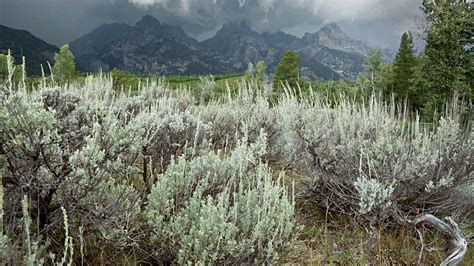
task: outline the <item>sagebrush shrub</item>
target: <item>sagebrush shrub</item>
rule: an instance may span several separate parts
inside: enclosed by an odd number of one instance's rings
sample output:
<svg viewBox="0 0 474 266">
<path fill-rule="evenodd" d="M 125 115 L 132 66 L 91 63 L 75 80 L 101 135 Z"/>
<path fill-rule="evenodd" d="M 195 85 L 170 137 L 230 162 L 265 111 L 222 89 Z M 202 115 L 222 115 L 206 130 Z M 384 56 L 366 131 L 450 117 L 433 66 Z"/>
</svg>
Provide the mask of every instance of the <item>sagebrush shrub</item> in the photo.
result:
<svg viewBox="0 0 474 266">
<path fill-rule="evenodd" d="M 208 123 L 211 127 L 209 131 L 209 137 L 212 143 L 215 148 L 230 148 L 234 147 L 238 140 L 246 134 L 250 141 L 255 141 L 263 128 L 268 137 L 268 147 L 265 159 L 273 164 L 277 164 L 281 159 L 281 150 L 279 146 L 279 136 L 282 130 L 278 126 L 277 113 L 272 110 L 270 103 L 261 90 L 255 90 L 251 87 L 247 87 L 248 84 L 245 83 L 240 85 L 237 96 L 234 98 L 230 97 L 223 101 L 211 102 L 204 106 L 199 106 L 198 114 L 200 118 Z"/>
<path fill-rule="evenodd" d="M 278 251 L 290 242 L 295 224 L 293 219 L 294 211 L 293 199 L 279 181 L 273 181 L 271 171 L 259 159 L 265 152 L 266 139 L 262 136 L 256 143 L 248 145 L 246 140 L 239 144 L 231 154 L 211 153 L 188 161 L 183 157 L 173 161 L 165 173 L 159 176 L 148 197 L 148 205 L 146 211 L 147 220 L 153 231 L 152 241 L 157 244 L 157 255 L 170 262 L 189 263 L 234 263 L 275 262 L 278 257 Z"/>
<path fill-rule="evenodd" d="M 282 116 L 287 118 L 281 120 L 285 129 L 286 139 L 296 151 L 289 150 L 288 158 L 298 158 L 293 166 L 315 177 L 312 187 L 308 189 L 307 194 L 320 197 L 322 202 L 329 201 L 332 209 L 353 214 L 362 214 L 373 219 L 377 217 L 387 217 L 401 210 L 421 207 L 429 209 L 452 211 L 472 208 L 472 203 L 461 203 L 455 191 L 464 187 L 473 182 L 472 141 L 472 133 L 463 131 L 458 118 L 454 116 L 446 116 L 430 131 L 423 127 L 418 120 L 411 120 L 402 114 L 397 114 L 393 105 L 387 105 L 373 97 L 368 106 L 354 104 L 350 102 L 343 102 L 334 108 L 329 108 L 323 103 L 285 103 L 295 106 L 296 112 L 284 113 L 287 108 L 281 108 Z"/>
<path fill-rule="evenodd" d="M 76 97 L 69 97 L 67 92 L 58 105 L 51 104 L 47 95 L 38 93 L 27 97 L 12 96 L 1 108 L 2 119 L 1 126 L 2 148 L 7 160 L 5 179 L 5 193 L 9 200 L 5 207 L 6 218 L 15 221 L 18 211 L 15 204 L 26 194 L 31 202 L 31 216 L 36 219 L 39 230 L 53 230 L 49 225 L 60 219 L 59 206 L 63 206 L 69 210 L 77 210 L 70 213 L 72 217 L 77 218 L 75 228 L 81 223 L 91 225 L 105 235 L 104 230 L 116 230 L 120 228 L 116 220 L 124 222 L 130 220 L 129 213 L 138 211 L 139 195 L 131 185 L 129 177 L 137 173 L 136 163 L 139 152 L 146 137 L 142 128 L 133 128 L 133 122 L 124 126 L 116 117 L 108 114 L 104 107 L 92 102 L 78 102 Z M 9 224 L 6 231 L 13 231 L 15 224 Z M 122 241 L 109 241 L 120 245 Z M 134 231 L 128 228 L 127 234 Z"/>
<path fill-rule="evenodd" d="M 185 109 L 180 101 L 160 92 L 153 93 L 149 89 L 136 96 L 125 96 L 112 90 L 110 78 L 100 76 L 94 79 L 87 78 L 84 85 L 72 85 L 68 88 L 44 88 L 30 93 L 15 91 L 3 98 L 0 108 L 0 129 L 1 153 L 5 160 L 5 175 L 3 179 L 7 201 L 5 205 L 5 231 L 12 235 L 20 224 L 18 204 L 26 194 L 30 201 L 30 212 L 38 231 L 57 232 L 62 217 L 60 207 L 67 209 L 70 217 L 71 231 L 77 231 L 81 226 L 87 228 L 88 234 L 83 238 L 92 245 L 126 248 L 135 246 L 145 235 L 139 230 L 141 225 L 135 222 L 141 211 L 142 200 L 146 195 L 155 169 L 165 169 L 171 158 L 192 150 L 197 154 L 199 150 L 208 148 L 205 136 L 207 126 Z"/>
<path fill-rule="evenodd" d="M 0 169 L 3 173 L 3 230 L 0 234 L 0 255 L 10 260 L 48 261 L 49 254 L 62 254 L 66 248 L 71 251 L 70 260 L 100 258 L 101 263 L 113 261 L 122 255 L 137 252 L 149 255 L 150 263 L 276 263 L 281 250 L 290 243 L 295 231 L 295 212 L 292 190 L 283 186 L 280 177 L 285 170 L 300 177 L 309 186 L 297 186 L 296 195 L 308 197 L 322 207 L 356 216 L 361 223 L 391 220 L 413 208 L 420 208 L 426 211 L 469 212 L 473 207 L 473 135 L 471 125 L 462 125 L 458 108 L 454 103 L 445 115 L 432 125 L 423 125 L 417 116 L 411 117 L 401 108 L 374 98 L 363 104 L 339 95 L 336 103 L 321 95 L 313 94 L 297 97 L 288 88 L 285 95 L 270 99 L 258 88 L 245 83 L 234 92 L 217 99 L 209 99 L 213 83 L 203 79 L 204 87 L 197 96 L 192 90 L 169 91 L 163 81 L 149 81 L 139 86 L 138 91 L 114 91 L 112 77 L 99 75 L 63 87 L 51 86 L 45 80 L 39 88 L 28 92 L 25 87 L 0 89 Z M 29 218 L 32 243 L 24 243 L 25 216 Z M 25 246 L 38 250 L 34 259 L 25 252 Z M 68 218 L 68 238 L 64 237 L 64 212 Z M 66 238 L 80 247 L 63 247 Z M 21 209 L 26 195 L 29 208 Z"/>
</svg>

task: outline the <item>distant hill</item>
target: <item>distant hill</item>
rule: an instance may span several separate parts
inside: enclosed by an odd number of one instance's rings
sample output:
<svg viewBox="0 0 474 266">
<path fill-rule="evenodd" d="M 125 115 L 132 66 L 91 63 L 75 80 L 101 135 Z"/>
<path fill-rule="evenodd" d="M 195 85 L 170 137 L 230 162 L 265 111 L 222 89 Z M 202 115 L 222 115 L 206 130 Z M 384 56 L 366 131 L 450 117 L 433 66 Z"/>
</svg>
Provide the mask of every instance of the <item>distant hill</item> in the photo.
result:
<svg viewBox="0 0 474 266">
<path fill-rule="evenodd" d="M 315 33 L 307 33 L 302 39 L 280 31 L 261 33 L 252 30 L 246 22 L 227 23 L 211 38 L 200 42 L 190 37 L 180 28 L 161 23 L 155 18 L 151 16 L 145 16 L 133 26 L 117 23 L 104 25 L 72 42 L 70 45 L 79 69 L 86 71 L 110 70 L 114 68 L 139 73 L 151 73 L 165 75 L 219 74 L 245 71 L 249 62 L 254 64 L 263 59 L 269 67 L 269 71 L 273 71 L 281 57 L 286 50 L 294 50 L 301 56 L 302 76 L 307 79 L 343 79 L 354 80 L 363 69 L 363 63 L 366 56 L 374 47 L 362 41 L 352 39 L 335 24 L 330 24 Z M 383 51 L 386 60 L 393 60 L 393 54 L 388 51 Z"/>
<path fill-rule="evenodd" d="M 39 75 L 41 74 L 41 70 L 40 65 L 43 64 L 45 71 L 48 71 L 47 62 L 54 63 L 54 53 L 59 51 L 58 47 L 50 44 L 36 37 L 26 30 L 19 30 L 0 25 L 0 52 L 5 54 L 10 50 L 17 64 L 22 63 L 22 56 L 26 56 L 26 69 L 28 74 Z"/>
</svg>

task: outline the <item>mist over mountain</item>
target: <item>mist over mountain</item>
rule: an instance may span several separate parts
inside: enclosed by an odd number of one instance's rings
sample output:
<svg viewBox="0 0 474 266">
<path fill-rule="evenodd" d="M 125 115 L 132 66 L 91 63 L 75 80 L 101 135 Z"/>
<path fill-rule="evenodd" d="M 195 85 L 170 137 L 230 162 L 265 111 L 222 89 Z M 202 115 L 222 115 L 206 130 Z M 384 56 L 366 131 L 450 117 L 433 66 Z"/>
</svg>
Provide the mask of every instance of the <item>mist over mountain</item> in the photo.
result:
<svg viewBox="0 0 474 266">
<path fill-rule="evenodd" d="M 270 73 L 274 70 L 282 55 L 287 50 L 294 50 L 301 56 L 302 78 L 313 79 L 354 79 L 363 69 L 364 58 L 374 47 L 364 42 L 350 38 L 337 24 L 330 24 L 313 33 L 307 33 L 301 38 L 280 31 L 260 33 L 251 29 L 247 22 L 243 21 L 227 23 L 211 38 L 200 42 L 186 34 L 180 27 L 168 25 L 151 16 L 147 15 L 132 26 L 122 23 L 106 24 L 83 36 L 73 41 L 70 45 L 79 69 L 85 71 L 97 72 L 101 69 L 107 71 L 114 68 L 139 73 L 146 73 L 164 75 L 176 75 L 183 74 L 188 75 L 219 74 L 244 71 L 249 63 L 255 64 L 262 59 L 269 67 Z M 385 51 L 384 56 L 387 61 L 393 59 L 393 53 Z"/>
<path fill-rule="evenodd" d="M 361 40 L 365 40 L 382 47 L 397 49 L 403 32 L 418 30 L 414 26 L 419 19 L 423 17 L 420 8 L 421 0 L 370 0 L 358 1 L 336 0 L 193 0 L 82 0 L 78 1 L 68 0 L 0 0 L 0 24 L 15 28 L 27 29 L 48 42 L 60 46 L 88 33 L 104 23 L 125 23 L 132 25 L 142 17 L 148 14 L 158 18 L 162 22 L 181 27 L 188 35 L 201 41 L 211 37 L 227 22 L 246 20 L 252 29 L 260 33 L 279 30 L 301 37 L 307 32 L 313 32 L 328 23 L 337 23 L 351 36 Z"/>
</svg>

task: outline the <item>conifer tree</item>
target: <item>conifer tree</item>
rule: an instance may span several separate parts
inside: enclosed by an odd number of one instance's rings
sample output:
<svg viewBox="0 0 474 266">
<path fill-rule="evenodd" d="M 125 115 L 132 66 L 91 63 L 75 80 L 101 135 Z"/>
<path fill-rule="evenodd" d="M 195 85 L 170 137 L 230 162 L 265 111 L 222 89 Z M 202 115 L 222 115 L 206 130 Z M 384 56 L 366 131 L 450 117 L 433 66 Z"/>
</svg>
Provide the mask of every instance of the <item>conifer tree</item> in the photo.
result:
<svg viewBox="0 0 474 266">
<path fill-rule="evenodd" d="M 277 66 L 274 78 L 273 85 L 276 90 L 281 90 L 283 84 L 288 84 L 291 88 L 295 89 L 298 87 L 299 79 L 299 68 L 300 58 L 295 52 L 287 50 Z"/>
<path fill-rule="evenodd" d="M 6 80 L 7 78 L 7 55 L 1 54 L 0 55 L 0 80 Z"/>
<path fill-rule="evenodd" d="M 416 65 L 416 59 L 414 50 L 413 37 L 411 33 L 403 33 L 399 50 L 396 56 L 395 62 L 393 68 L 393 83 L 391 87 L 391 91 L 395 96 L 399 100 L 403 100 L 408 97 L 410 101 L 412 101 L 411 97 L 410 88 L 412 88 L 413 78 L 414 69 Z"/>
</svg>

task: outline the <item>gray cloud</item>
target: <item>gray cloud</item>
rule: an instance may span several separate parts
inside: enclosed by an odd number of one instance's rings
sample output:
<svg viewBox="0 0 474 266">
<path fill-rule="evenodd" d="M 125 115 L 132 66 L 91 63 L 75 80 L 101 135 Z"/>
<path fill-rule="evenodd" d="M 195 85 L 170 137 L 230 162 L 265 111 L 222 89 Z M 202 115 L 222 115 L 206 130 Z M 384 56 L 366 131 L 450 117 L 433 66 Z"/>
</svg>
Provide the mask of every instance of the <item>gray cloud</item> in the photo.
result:
<svg viewBox="0 0 474 266">
<path fill-rule="evenodd" d="M 202 39 L 212 36 L 224 23 L 239 20 L 247 20 L 253 29 L 260 31 L 273 31 L 279 29 L 300 36 L 306 32 L 316 32 L 322 25 L 333 22 L 340 24 L 350 35 L 384 47 L 397 47 L 401 34 L 405 31 L 415 29 L 415 23 L 422 16 L 419 7 L 421 0 L 261 0 L 0 0 L 0 24 L 12 27 L 26 29 L 50 42 L 59 45 L 70 41 L 92 30 L 103 23 L 118 22 L 135 23 L 142 15 L 149 14 L 156 16 L 160 21 L 180 26 L 189 34 L 195 38 Z"/>
</svg>

